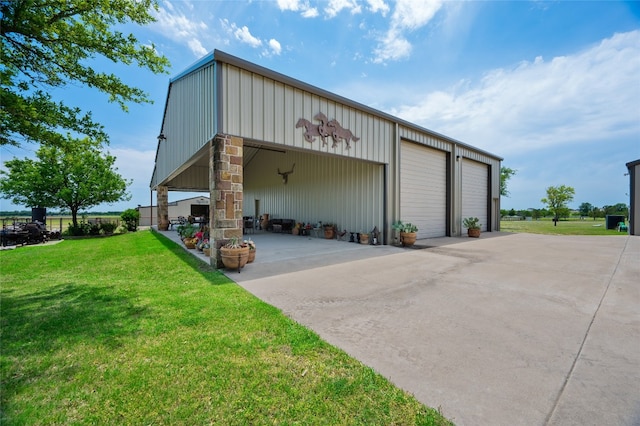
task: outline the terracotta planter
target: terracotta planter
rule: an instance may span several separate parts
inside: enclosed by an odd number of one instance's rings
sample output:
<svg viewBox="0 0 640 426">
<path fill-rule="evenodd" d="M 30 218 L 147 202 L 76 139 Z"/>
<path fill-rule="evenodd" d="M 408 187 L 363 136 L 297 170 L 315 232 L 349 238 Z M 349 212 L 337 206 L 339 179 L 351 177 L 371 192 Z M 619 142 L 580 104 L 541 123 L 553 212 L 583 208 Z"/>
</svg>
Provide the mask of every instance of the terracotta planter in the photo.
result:
<svg viewBox="0 0 640 426">
<path fill-rule="evenodd" d="M 335 234 L 334 229 L 333 227 L 325 227 L 324 230 L 324 235 L 325 239 L 333 239 Z"/>
<path fill-rule="evenodd" d="M 210 257 L 211 251 L 211 249 L 209 248 L 203 248 L 203 254 L 204 252 L 205 256 Z"/>
<path fill-rule="evenodd" d="M 226 269 L 236 269 L 240 273 L 241 268 L 245 266 L 248 260 L 249 256 L 249 247 L 233 248 L 228 248 L 224 247 L 220 248 L 221 259 Z"/>
<path fill-rule="evenodd" d="M 196 242 L 197 240 L 187 238 L 184 241 L 185 246 L 189 249 L 195 249 L 196 247 Z"/>
<path fill-rule="evenodd" d="M 361 234 L 360 235 L 360 244 L 367 245 L 369 244 L 369 234 L 365 234 L 363 233 Z"/>
<path fill-rule="evenodd" d="M 252 263 L 255 259 L 256 254 L 256 250 L 249 250 L 249 253 L 247 263 Z"/>
<path fill-rule="evenodd" d="M 295 227 L 292 230 L 292 235 L 297 235 L 295 236 L 299 235 L 300 231 L 300 229 Z"/>
<path fill-rule="evenodd" d="M 402 246 L 409 247 L 416 243 L 415 242 L 417 238 L 417 233 L 415 232 L 400 232 L 400 241 L 402 245 Z"/>
<path fill-rule="evenodd" d="M 481 233 L 480 229 L 468 229 L 468 237 L 475 238 L 479 238 Z"/>
</svg>

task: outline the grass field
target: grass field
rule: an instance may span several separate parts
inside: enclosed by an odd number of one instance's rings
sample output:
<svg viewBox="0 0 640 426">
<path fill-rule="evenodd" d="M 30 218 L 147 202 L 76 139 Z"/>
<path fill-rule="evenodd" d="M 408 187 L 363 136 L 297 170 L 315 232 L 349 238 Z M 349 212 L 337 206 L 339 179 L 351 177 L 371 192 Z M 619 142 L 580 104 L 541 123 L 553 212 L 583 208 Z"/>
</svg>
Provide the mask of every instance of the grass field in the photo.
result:
<svg viewBox="0 0 640 426">
<path fill-rule="evenodd" d="M 606 230 L 605 219 L 589 219 L 583 220 L 575 219 L 559 221 L 556 227 L 551 219 L 540 219 L 542 220 L 524 221 L 501 221 L 501 231 L 507 232 L 558 235 L 628 235 L 626 233 L 615 230 Z"/>
<path fill-rule="evenodd" d="M 2 356 L 0 360 L 1 424 L 206 424 L 237 425 L 290 424 L 437 425 L 449 424 L 437 411 L 429 409 L 373 371 L 266 304 L 160 235 L 147 230 L 109 238 L 63 241 L 53 245 L 40 245 L 0 251 L 1 279 L 0 318 Z"/>
</svg>

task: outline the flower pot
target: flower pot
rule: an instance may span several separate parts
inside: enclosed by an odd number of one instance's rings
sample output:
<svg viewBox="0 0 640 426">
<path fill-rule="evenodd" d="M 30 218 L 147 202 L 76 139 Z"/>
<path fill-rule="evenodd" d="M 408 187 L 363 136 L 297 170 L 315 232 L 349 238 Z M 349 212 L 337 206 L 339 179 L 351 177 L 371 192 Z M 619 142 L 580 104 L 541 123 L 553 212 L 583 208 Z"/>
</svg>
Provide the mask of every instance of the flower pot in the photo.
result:
<svg viewBox="0 0 640 426">
<path fill-rule="evenodd" d="M 481 233 L 480 229 L 468 229 L 468 237 L 475 238 L 479 238 Z"/>
<path fill-rule="evenodd" d="M 324 230 L 324 235 L 325 239 L 333 239 L 334 237 L 334 228 L 332 227 L 325 227 Z"/>
<path fill-rule="evenodd" d="M 360 233 L 360 243 L 364 245 L 368 245 L 369 243 L 369 234 L 362 233 L 361 235 Z"/>
<path fill-rule="evenodd" d="M 295 236 L 299 235 L 300 231 L 300 229 L 296 227 L 292 229 L 292 235 L 297 235 Z"/>
<path fill-rule="evenodd" d="M 240 273 L 241 268 L 245 266 L 248 260 L 249 256 L 249 247 L 234 248 L 230 248 L 224 247 L 220 248 L 221 259 L 226 269 L 237 269 Z"/>
<path fill-rule="evenodd" d="M 256 254 L 256 250 L 255 249 L 253 250 L 249 250 L 249 253 L 247 263 L 252 263 L 255 259 Z"/>
<path fill-rule="evenodd" d="M 185 246 L 189 249 L 195 249 L 197 240 L 187 238 L 184 241 Z"/>
<path fill-rule="evenodd" d="M 205 256 L 210 257 L 211 251 L 211 249 L 209 248 L 203 248 L 203 254 L 204 252 Z"/>
<path fill-rule="evenodd" d="M 415 242 L 417 238 L 417 233 L 415 232 L 400 232 L 400 241 L 403 247 L 409 247 L 416 243 Z"/>
</svg>

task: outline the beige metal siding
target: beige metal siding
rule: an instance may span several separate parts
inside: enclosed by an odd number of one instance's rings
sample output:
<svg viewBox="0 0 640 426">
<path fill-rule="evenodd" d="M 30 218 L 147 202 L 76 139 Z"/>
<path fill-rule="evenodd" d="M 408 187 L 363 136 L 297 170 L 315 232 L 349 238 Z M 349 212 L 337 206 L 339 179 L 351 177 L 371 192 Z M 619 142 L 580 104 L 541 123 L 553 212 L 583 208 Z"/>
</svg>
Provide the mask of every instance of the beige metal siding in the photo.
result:
<svg viewBox="0 0 640 426">
<path fill-rule="evenodd" d="M 446 153 L 414 143 L 403 141 L 401 147 L 400 186 L 400 219 L 404 222 L 410 222 L 418 226 L 418 238 L 425 238 L 445 236 L 447 232 L 446 228 L 447 200 L 446 188 L 447 168 Z"/>
<path fill-rule="evenodd" d="M 260 200 L 260 214 L 267 213 L 273 218 L 292 219 L 301 222 L 334 222 L 339 228 L 354 232 L 369 232 L 376 226 L 381 230 L 383 226 L 384 172 L 383 165 L 297 151 L 289 151 L 282 153 L 260 150 L 244 168 L 244 189 L 243 204 L 244 216 L 254 216 L 255 199 Z M 295 162 L 295 171 L 289 176 L 287 185 L 283 184 L 281 176 L 277 174 L 277 169 L 289 171 Z"/>
<path fill-rule="evenodd" d="M 173 174 L 215 135 L 215 126 L 214 65 L 208 65 L 172 83 L 170 87 L 162 132 L 166 138 L 159 144 L 154 182 L 161 183 Z"/>
<path fill-rule="evenodd" d="M 485 231 L 491 229 L 488 218 L 488 166 L 484 164 L 468 159 L 464 159 L 462 163 L 462 218 L 474 217 L 478 217 L 481 224 L 481 230 Z M 467 228 L 463 228 L 465 232 Z"/>
<path fill-rule="evenodd" d="M 287 85 L 228 64 L 223 64 L 221 83 L 223 96 L 221 132 L 259 141 L 263 141 L 300 149 L 381 163 L 388 163 L 393 142 L 393 133 L 394 123 L 306 91 Z M 361 139 L 356 142 L 351 141 L 350 148 L 341 140 L 334 148 L 332 139 L 328 137 L 325 145 L 318 135 L 311 144 L 303 138 L 304 128 L 295 128 L 298 119 L 305 118 L 315 125 L 320 123 L 313 118 L 319 112 L 324 113 L 328 119 L 335 119 L 346 129 Z"/>
<path fill-rule="evenodd" d="M 633 191 L 632 195 L 630 195 L 631 201 L 631 207 L 630 216 L 631 214 L 632 227 L 633 235 L 640 235 L 640 164 L 636 164 L 638 165 L 633 166 L 633 170 L 630 170 L 630 174 L 633 179 L 630 191 Z"/>
</svg>

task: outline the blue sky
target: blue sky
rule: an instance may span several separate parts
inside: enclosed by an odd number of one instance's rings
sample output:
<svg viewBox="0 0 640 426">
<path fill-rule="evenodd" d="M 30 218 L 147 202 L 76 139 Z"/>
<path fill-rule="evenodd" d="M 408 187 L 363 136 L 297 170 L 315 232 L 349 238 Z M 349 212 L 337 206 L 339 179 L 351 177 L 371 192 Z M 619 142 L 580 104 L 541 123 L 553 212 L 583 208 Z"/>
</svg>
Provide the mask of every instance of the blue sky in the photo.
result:
<svg viewBox="0 0 640 426">
<path fill-rule="evenodd" d="M 95 68 L 117 72 L 125 81 L 147 91 L 155 104 L 131 105 L 127 114 L 94 90 L 74 86 L 52 92 L 58 98 L 89 111 L 104 125 L 112 140 L 108 150 L 117 157 L 120 175 L 132 181 L 130 202 L 99 206 L 93 210 L 118 210 L 151 203 L 149 185 L 169 80 L 210 51 L 218 49 L 504 157 L 503 165 L 518 170 L 509 183 L 510 197 L 502 199 L 502 208 L 540 208 L 547 186 L 564 184 L 576 188 L 573 208 L 586 201 L 596 206 L 628 203 L 629 182 L 625 163 L 640 159 L 640 2 L 448 1 L 281 0 L 277 1 L 160 1 L 155 23 L 145 27 L 127 26 L 121 30 L 133 32 L 142 43 L 151 43 L 173 63 L 169 75 L 154 75 L 142 69 L 111 64 L 96 57 Z M 31 156 L 38 147 L 29 144 L 20 148 L 5 147 L 0 151 L 3 159 Z M 0 211 L 15 208 L 6 200 L 0 200 Z M 193 195 L 169 192 L 171 201 Z"/>
</svg>

